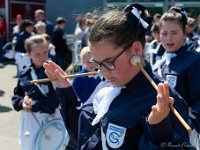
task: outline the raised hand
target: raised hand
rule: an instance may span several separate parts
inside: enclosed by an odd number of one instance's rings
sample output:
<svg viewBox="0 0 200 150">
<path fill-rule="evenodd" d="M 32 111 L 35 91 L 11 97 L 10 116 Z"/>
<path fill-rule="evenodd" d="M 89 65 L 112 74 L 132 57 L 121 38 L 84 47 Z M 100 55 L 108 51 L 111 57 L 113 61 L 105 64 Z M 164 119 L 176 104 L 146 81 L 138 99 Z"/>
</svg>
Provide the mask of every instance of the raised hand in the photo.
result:
<svg viewBox="0 0 200 150">
<path fill-rule="evenodd" d="M 45 62 L 43 66 L 44 66 L 46 75 L 49 77 L 47 78 L 54 79 L 58 79 L 56 80 L 51 81 L 55 89 L 57 87 L 59 88 L 63 88 L 71 86 L 71 81 L 68 79 L 67 79 L 63 77 L 67 75 L 65 71 L 60 68 L 57 64 L 51 61 L 47 61 L 49 62 Z"/>
<path fill-rule="evenodd" d="M 170 110 L 170 106 L 174 105 L 173 104 L 174 100 L 173 98 L 169 96 L 169 87 L 167 82 L 163 82 L 165 83 L 160 83 L 158 86 L 157 97 L 157 101 L 156 105 L 153 105 L 152 108 L 151 113 L 149 115 L 148 120 L 149 124 L 157 124 L 159 123 L 168 116 Z"/>
</svg>

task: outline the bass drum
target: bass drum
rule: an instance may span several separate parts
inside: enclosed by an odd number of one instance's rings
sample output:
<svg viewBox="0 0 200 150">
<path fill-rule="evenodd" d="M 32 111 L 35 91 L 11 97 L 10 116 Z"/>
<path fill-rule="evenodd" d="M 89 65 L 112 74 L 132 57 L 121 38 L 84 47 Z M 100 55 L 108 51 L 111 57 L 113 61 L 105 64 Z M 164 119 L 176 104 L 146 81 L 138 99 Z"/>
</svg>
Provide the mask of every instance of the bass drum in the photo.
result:
<svg viewBox="0 0 200 150">
<path fill-rule="evenodd" d="M 49 122 L 44 126 L 43 127 L 39 132 L 37 137 L 36 138 L 36 150 L 64 150 L 67 145 L 69 141 L 69 135 L 64 125 L 64 122 L 62 120 L 58 119 L 54 119 Z"/>
</svg>

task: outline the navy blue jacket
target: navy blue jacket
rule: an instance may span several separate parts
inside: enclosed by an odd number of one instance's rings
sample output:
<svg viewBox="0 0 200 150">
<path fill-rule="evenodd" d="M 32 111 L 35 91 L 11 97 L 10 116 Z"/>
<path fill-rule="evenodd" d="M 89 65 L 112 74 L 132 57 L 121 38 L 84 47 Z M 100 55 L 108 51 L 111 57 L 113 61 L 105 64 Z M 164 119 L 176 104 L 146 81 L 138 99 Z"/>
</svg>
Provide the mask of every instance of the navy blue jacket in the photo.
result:
<svg viewBox="0 0 200 150">
<path fill-rule="evenodd" d="M 56 90 L 61 103 L 61 112 L 67 128 L 72 129 L 77 137 L 78 141 L 78 149 L 85 150 L 101 150 L 103 141 L 100 136 L 105 134 L 106 141 L 106 146 L 109 150 L 113 149 L 128 150 L 154 150 L 167 149 L 171 150 L 172 146 L 176 146 L 176 149 L 192 149 L 189 144 L 188 139 L 188 134 L 184 127 L 180 123 L 174 115 L 170 112 L 169 116 L 160 123 L 156 125 L 150 125 L 146 122 L 146 118 L 149 114 L 151 110 L 152 105 L 156 103 L 156 97 L 157 93 L 150 83 L 144 76 L 141 71 L 135 78 L 126 85 L 126 88 L 122 89 L 121 93 L 117 96 L 111 104 L 109 110 L 103 117 L 97 125 L 93 126 L 91 124 L 95 116 L 92 105 L 90 104 L 84 106 L 81 110 L 77 110 L 76 107 L 78 103 L 75 92 L 74 92 L 72 87 L 62 89 L 58 88 Z M 175 100 L 174 106 L 184 119 L 188 121 L 188 112 L 187 107 L 183 100 L 179 96 L 176 92 L 171 90 L 170 94 Z M 162 81 L 153 75 L 149 64 L 145 68 L 153 79 L 158 83 Z"/>
<path fill-rule="evenodd" d="M 154 68 L 155 73 L 161 72 L 161 76 L 169 82 L 170 86 L 174 88 L 183 98 L 187 103 L 190 108 L 191 106 L 191 111 L 193 115 L 195 115 L 196 119 L 194 119 L 190 118 L 191 124 L 192 127 L 197 129 L 198 132 L 200 132 L 200 80 L 200 55 L 198 52 L 194 51 L 189 51 L 188 47 L 190 46 L 186 45 L 185 45 L 175 52 L 173 52 L 174 57 L 172 58 L 171 59 L 169 64 L 166 64 L 166 59 L 164 56 L 162 60 L 158 61 Z"/>
<path fill-rule="evenodd" d="M 59 104 L 59 101 L 56 94 L 51 82 L 47 82 L 39 83 L 40 85 L 44 90 L 43 90 L 46 94 L 46 96 L 42 94 L 38 87 L 34 84 L 31 84 L 30 81 L 33 80 L 31 76 L 31 69 L 29 68 L 25 68 L 19 75 L 19 77 L 17 85 L 14 89 L 14 95 L 12 98 L 12 102 L 13 106 L 16 111 L 19 111 L 23 109 L 22 106 L 23 99 L 25 95 L 25 92 L 33 100 L 32 109 L 33 112 L 38 112 L 51 114 L 54 113 L 56 108 L 58 108 Z M 44 72 L 44 68 L 42 67 L 38 69 L 33 68 L 35 69 L 36 76 L 37 74 L 38 79 L 47 78 L 46 74 Z M 35 66 L 30 66 L 33 67 Z"/>
<path fill-rule="evenodd" d="M 73 80 L 72 84 L 75 91 L 78 97 L 83 104 L 87 99 L 88 101 L 88 99 L 95 89 L 97 85 L 98 85 L 101 80 L 99 76 L 97 75 L 91 75 L 93 76 L 89 76 L 79 77 L 73 78 Z M 84 73 L 88 72 L 87 70 L 83 68 L 80 72 L 77 73 Z"/>
<path fill-rule="evenodd" d="M 22 31 L 19 35 L 16 42 L 15 51 L 23 53 L 26 53 L 25 46 L 24 48 L 25 41 L 26 39 L 30 37 L 30 36 L 34 34 L 35 33 L 29 33 L 26 31 Z"/>
</svg>

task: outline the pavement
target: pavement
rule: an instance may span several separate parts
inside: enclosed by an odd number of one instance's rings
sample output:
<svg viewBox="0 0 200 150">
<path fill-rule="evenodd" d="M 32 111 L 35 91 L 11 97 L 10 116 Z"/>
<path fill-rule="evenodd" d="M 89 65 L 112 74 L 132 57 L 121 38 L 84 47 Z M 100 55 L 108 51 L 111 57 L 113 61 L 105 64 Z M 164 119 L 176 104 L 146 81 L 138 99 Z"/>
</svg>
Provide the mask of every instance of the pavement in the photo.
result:
<svg viewBox="0 0 200 150">
<path fill-rule="evenodd" d="M 14 61 L 9 61 L 11 60 L 4 62 L 4 68 L 0 68 L 0 150 L 20 150 L 18 142 L 18 134 L 20 123 L 20 113 L 15 111 L 12 106 L 11 99 L 11 98 L 13 94 L 13 90 L 17 83 L 17 78 L 13 76 L 17 75 L 16 74 L 16 67 L 14 63 Z"/>
</svg>

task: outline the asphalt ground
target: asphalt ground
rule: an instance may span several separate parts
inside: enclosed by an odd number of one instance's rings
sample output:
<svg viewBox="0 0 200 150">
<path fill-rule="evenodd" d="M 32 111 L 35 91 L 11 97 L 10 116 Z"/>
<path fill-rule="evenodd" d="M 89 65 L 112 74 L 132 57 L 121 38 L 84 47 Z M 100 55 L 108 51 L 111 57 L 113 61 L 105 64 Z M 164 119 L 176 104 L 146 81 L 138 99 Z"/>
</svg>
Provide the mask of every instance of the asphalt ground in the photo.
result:
<svg viewBox="0 0 200 150">
<path fill-rule="evenodd" d="M 20 123 L 20 113 L 15 111 L 12 106 L 11 99 L 11 98 L 13 94 L 13 90 L 17 83 L 17 78 L 15 77 L 16 73 L 16 65 L 15 65 L 13 60 L 5 61 L 4 62 L 4 68 L 0 68 L 0 150 L 20 150 L 18 142 L 18 134 Z"/>
</svg>

